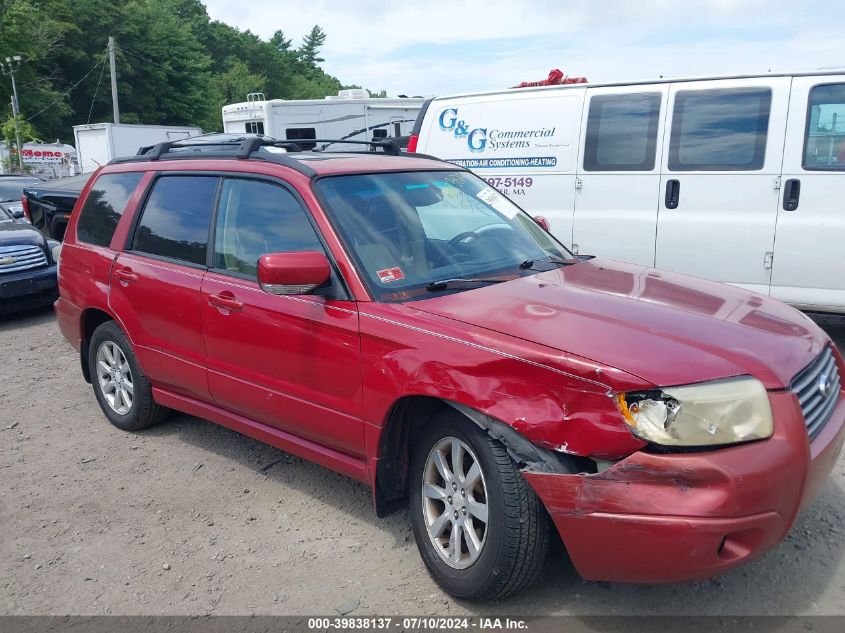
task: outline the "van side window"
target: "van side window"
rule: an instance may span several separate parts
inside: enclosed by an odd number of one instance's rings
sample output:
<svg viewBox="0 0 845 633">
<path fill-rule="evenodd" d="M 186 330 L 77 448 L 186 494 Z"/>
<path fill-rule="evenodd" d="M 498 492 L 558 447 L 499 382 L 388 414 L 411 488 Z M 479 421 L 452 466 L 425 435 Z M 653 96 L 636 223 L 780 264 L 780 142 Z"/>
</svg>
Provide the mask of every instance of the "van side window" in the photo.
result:
<svg viewBox="0 0 845 633">
<path fill-rule="evenodd" d="M 585 144 L 584 171 L 652 171 L 655 164 L 656 143 L 661 97 L 659 93 L 634 94 L 593 96 L 590 101 Z"/>
<path fill-rule="evenodd" d="M 803 168 L 810 170 L 845 170 L 845 83 L 814 86 L 811 90 L 809 98 L 803 161 Z"/>
<path fill-rule="evenodd" d="M 206 253 L 210 223 L 218 181 L 216 176 L 165 176 L 157 179 L 147 201 L 135 232 L 131 250 L 203 266 L 206 262 Z"/>
<path fill-rule="evenodd" d="M 99 177 L 90 191 L 81 211 L 77 226 L 77 237 L 79 241 L 106 247 L 110 245 L 114 233 L 128 201 L 141 179 L 143 174 L 139 172 L 105 174 Z"/>
<path fill-rule="evenodd" d="M 765 152 L 772 92 L 767 88 L 740 88 L 738 89 L 684 90 L 678 92 L 675 98 L 668 161 L 668 168 L 673 171 L 741 171 L 760 170 L 764 167 Z"/>
<path fill-rule="evenodd" d="M 278 185 L 266 182 L 238 179 L 225 179 L 222 186 L 215 230 L 213 265 L 215 269 L 256 277 L 258 259 L 265 253 L 304 251 L 325 251 L 301 204 L 289 191 Z"/>
<path fill-rule="evenodd" d="M 286 128 L 286 140 L 299 141 L 305 139 L 316 139 L 316 128 Z M 298 142 L 298 144 L 303 151 L 312 150 L 316 145 L 316 143 Z"/>
</svg>

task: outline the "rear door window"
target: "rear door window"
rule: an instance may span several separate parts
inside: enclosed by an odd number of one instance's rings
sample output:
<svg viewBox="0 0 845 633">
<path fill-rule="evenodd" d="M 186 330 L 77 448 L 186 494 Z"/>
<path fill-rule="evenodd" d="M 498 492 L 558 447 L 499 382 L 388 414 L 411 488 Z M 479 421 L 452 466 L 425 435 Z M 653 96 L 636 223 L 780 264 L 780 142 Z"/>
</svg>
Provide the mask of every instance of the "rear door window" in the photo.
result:
<svg viewBox="0 0 845 633">
<path fill-rule="evenodd" d="M 141 172 L 128 172 L 126 173 L 114 173 L 101 175 L 90 190 L 82 209 L 77 224 L 77 239 L 82 242 L 105 247 L 109 246 L 119 221 L 131 196 L 135 190 L 143 175 Z"/>
<path fill-rule="evenodd" d="M 845 83 L 814 86 L 811 90 L 808 105 L 807 125 L 804 148 L 803 165 L 806 170 L 828 170 L 845 171 Z"/>
<path fill-rule="evenodd" d="M 141 215 L 132 243 L 133 251 L 202 266 L 206 265 L 206 254 L 211 217 L 219 179 L 214 176 L 163 176 L 156 180 Z"/>
<path fill-rule="evenodd" d="M 771 90 L 767 88 L 737 88 L 739 89 L 679 90 L 675 98 L 668 161 L 670 171 L 747 171 L 763 169 L 764 163 L 771 99 Z"/>
<path fill-rule="evenodd" d="M 591 98 L 587 124 L 584 161 L 584 171 L 649 171 L 654 170 L 661 95 L 656 93 L 616 95 L 596 95 Z"/>
</svg>

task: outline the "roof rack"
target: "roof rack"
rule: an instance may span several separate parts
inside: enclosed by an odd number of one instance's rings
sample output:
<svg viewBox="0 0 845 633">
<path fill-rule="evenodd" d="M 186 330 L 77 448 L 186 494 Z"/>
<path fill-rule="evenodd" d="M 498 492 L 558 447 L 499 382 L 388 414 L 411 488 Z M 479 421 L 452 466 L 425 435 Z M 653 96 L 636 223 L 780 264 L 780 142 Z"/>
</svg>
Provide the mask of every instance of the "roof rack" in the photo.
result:
<svg viewBox="0 0 845 633">
<path fill-rule="evenodd" d="M 302 152 L 301 148 L 297 143 L 281 141 L 269 137 L 259 136 L 239 136 L 219 134 L 210 134 L 182 140 L 162 142 L 154 145 L 141 147 L 135 156 L 114 158 L 110 163 L 123 163 L 188 159 L 255 159 L 282 164 L 310 177 L 316 176 L 316 171 L 283 153 L 274 153 L 266 152 L 259 155 L 253 155 L 263 147 L 275 147 L 292 152 Z"/>
<path fill-rule="evenodd" d="M 181 140 L 161 142 L 154 145 L 141 147 L 135 156 L 115 158 L 110 163 L 122 163 L 186 159 L 254 159 L 277 163 L 291 168 L 312 178 L 317 172 L 289 154 L 332 154 L 324 149 L 332 144 L 366 145 L 374 149 L 382 148 L 384 154 L 392 156 L 401 156 L 441 160 L 435 157 L 422 154 L 402 152 L 398 144 L 392 141 L 370 141 L 335 139 L 305 139 L 308 143 L 323 144 L 320 149 L 315 148 L 306 152 L 302 150 L 300 143 L 287 141 L 280 141 L 270 137 L 257 135 L 211 134 Z M 261 148 L 277 148 L 286 150 L 285 153 L 266 151 L 258 153 Z M 350 152 L 348 153 L 371 154 L 371 152 Z"/>
</svg>

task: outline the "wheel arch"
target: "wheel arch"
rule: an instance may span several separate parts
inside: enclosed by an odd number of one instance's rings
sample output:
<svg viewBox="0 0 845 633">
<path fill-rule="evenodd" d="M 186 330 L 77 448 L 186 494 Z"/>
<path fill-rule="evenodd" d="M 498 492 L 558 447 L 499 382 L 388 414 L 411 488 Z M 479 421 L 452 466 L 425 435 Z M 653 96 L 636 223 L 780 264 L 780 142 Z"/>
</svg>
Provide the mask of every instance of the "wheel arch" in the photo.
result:
<svg viewBox="0 0 845 633">
<path fill-rule="evenodd" d="M 91 338 L 95 330 L 101 325 L 109 321 L 113 321 L 117 324 L 117 320 L 114 316 L 103 310 L 98 308 L 87 308 L 82 313 L 80 319 L 80 360 L 83 376 L 87 383 L 91 383 L 91 377 L 89 367 L 89 347 Z"/>
<path fill-rule="evenodd" d="M 522 470 L 547 473 L 573 473 L 594 471 L 595 463 L 588 459 L 557 452 L 537 446 L 507 423 L 465 404 L 433 396 L 409 395 L 398 399 L 392 406 L 379 436 L 375 463 L 373 492 L 375 509 L 378 516 L 386 516 L 402 507 L 407 497 L 410 453 L 413 440 L 426 423 L 440 412 L 453 410 L 489 434 L 493 439 L 502 444 L 514 462 Z"/>
</svg>

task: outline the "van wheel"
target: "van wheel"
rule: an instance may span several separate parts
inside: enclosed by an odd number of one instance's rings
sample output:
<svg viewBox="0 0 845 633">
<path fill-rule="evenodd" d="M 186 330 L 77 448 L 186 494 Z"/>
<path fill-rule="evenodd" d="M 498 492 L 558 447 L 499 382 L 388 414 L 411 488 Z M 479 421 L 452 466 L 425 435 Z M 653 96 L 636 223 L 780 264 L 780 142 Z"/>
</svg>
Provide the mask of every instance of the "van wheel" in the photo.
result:
<svg viewBox="0 0 845 633">
<path fill-rule="evenodd" d="M 109 321 L 102 324 L 95 330 L 91 338 L 88 356 L 89 370 L 95 395 L 102 410 L 112 424 L 125 431 L 137 431 L 163 421 L 167 416 L 170 410 L 155 403 L 149 381 L 143 373 L 126 336 L 114 321 Z"/>
<path fill-rule="evenodd" d="M 415 444 L 411 458 L 409 485 L 409 514 L 417 545 L 423 560 L 434 580 L 448 593 L 458 598 L 473 600 L 489 600 L 500 599 L 524 589 L 536 578 L 547 555 L 550 538 L 549 518 L 540 500 L 521 476 L 503 446 L 456 411 L 448 411 L 441 414 L 425 427 Z"/>
</svg>

